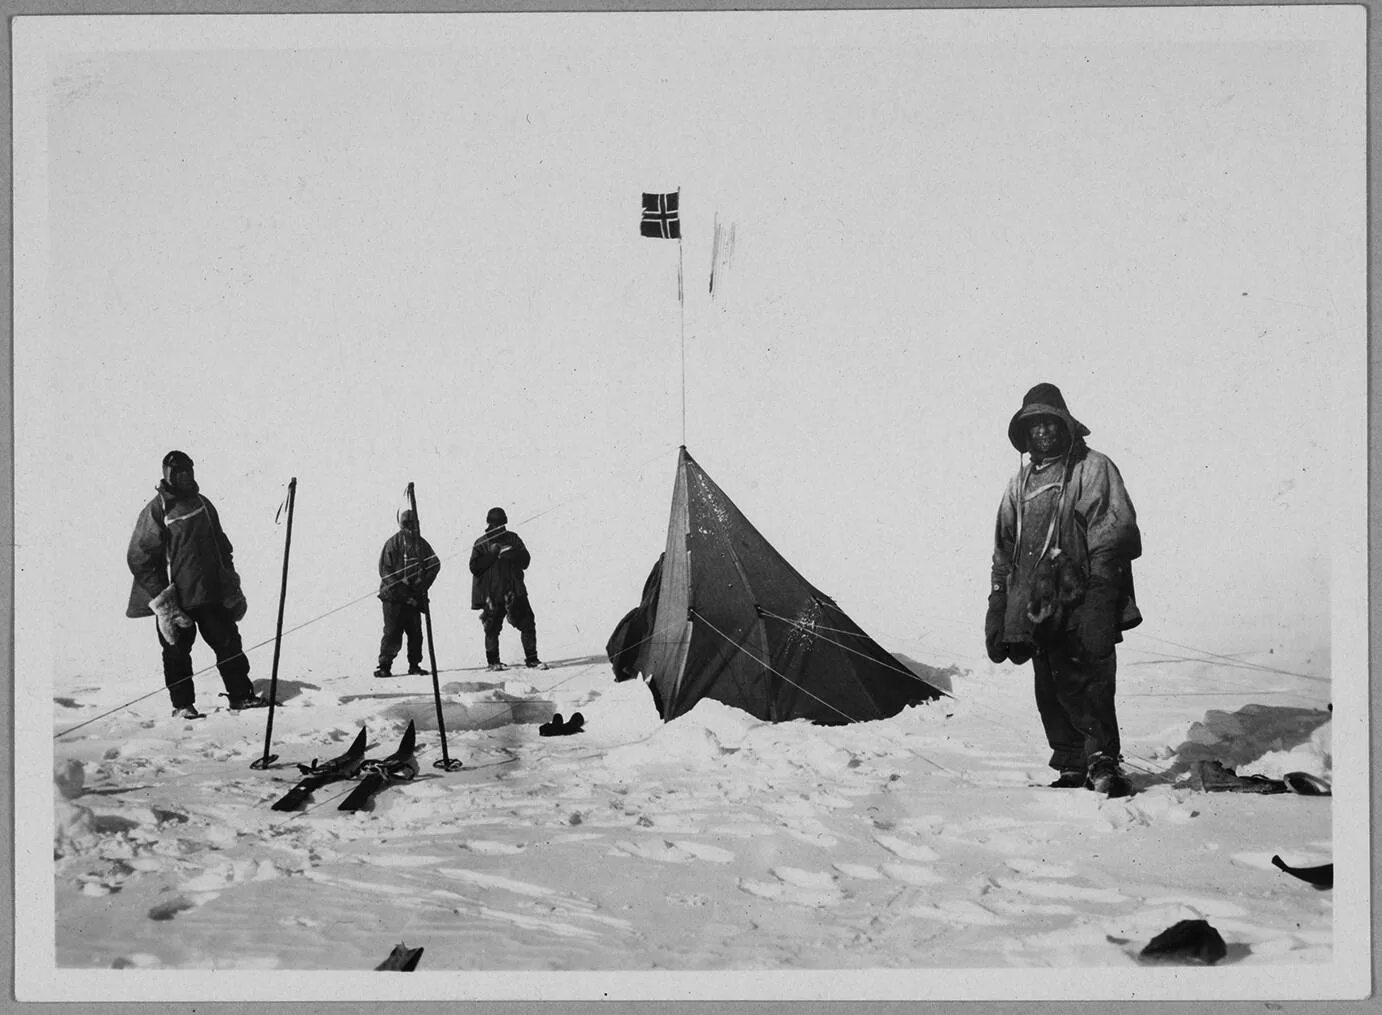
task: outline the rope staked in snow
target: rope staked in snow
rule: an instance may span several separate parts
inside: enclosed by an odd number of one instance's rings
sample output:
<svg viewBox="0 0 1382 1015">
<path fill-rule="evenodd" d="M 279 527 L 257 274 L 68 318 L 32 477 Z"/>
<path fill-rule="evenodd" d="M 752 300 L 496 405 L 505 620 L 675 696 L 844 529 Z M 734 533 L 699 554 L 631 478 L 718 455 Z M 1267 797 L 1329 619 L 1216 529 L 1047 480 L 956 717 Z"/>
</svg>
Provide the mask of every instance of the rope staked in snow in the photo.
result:
<svg viewBox="0 0 1382 1015">
<path fill-rule="evenodd" d="M 825 631 L 858 637 L 859 632 L 830 628 L 818 625 L 805 625 L 800 622 L 759 608 L 762 615 L 782 622 L 842 650 L 874 662 L 880 662 L 874 657 L 866 654 L 841 642 L 828 638 L 819 636 L 816 632 Z M 884 669 L 889 669 L 914 681 L 925 684 L 948 698 L 954 696 L 935 687 L 902 665 L 882 664 Z"/>
<path fill-rule="evenodd" d="M 808 690 L 745 649 L 713 624 L 710 620 L 692 608 L 691 614 L 703 622 L 707 627 L 737 651 L 742 653 L 771 673 L 779 677 L 802 692 L 843 717 L 848 723 L 859 721 Z M 919 752 L 913 752 L 920 758 L 939 770 L 961 779 L 960 774 L 953 771 Z"/>
<path fill-rule="evenodd" d="M 832 628 L 823 624 L 813 624 L 810 631 L 824 631 L 833 635 L 848 635 L 852 637 L 857 637 L 861 633 L 857 631 L 847 631 L 843 628 Z M 987 655 L 968 654 L 945 650 L 940 646 L 933 646 L 933 651 L 945 651 L 946 654 L 956 658 L 973 658 L 973 660 L 978 660 L 978 658 L 988 658 Z M 800 621 L 792 621 L 785 617 L 780 617 L 771 610 L 761 610 L 760 606 L 760 610 L 764 617 L 770 617 L 776 621 L 780 621 L 793 626 L 800 626 Z M 923 644 L 922 640 L 916 639 L 911 639 L 911 637 L 899 637 L 895 635 L 885 635 L 893 642 L 900 642 L 903 644 Z M 916 674 L 908 671 L 899 671 L 907 673 L 907 676 L 916 676 Z M 875 636 L 873 640 L 878 641 Z M 844 647 L 842 643 L 840 650 Z M 835 641 L 830 644 L 837 644 Z"/>
<path fill-rule="evenodd" d="M 1202 661 L 1219 660 L 1232 667 L 1254 670 L 1295 677 L 1315 682 L 1330 683 L 1330 677 L 1319 677 L 1242 660 L 1230 655 L 1211 652 L 1197 647 L 1150 635 L 1146 635 L 1149 639 L 1199 654 L 1191 660 L 1171 660 L 1175 661 Z M 1141 650 L 1136 650 L 1149 654 L 1156 654 Z"/>
<path fill-rule="evenodd" d="M 1138 756 L 1125 753 L 1122 759 L 1129 767 L 1140 770 L 1145 774 L 1159 775 L 1168 770 L 1170 766 L 1163 766 L 1159 768 L 1149 759 L 1145 759 Z M 984 719 L 998 726 L 1008 732 L 1021 733 L 1017 726 L 1009 726 L 979 711 L 974 712 L 979 718 Z M 789 619 L 764 610 L 763 615 L 768 616 L 806 631 L 806 626 Z M 820 639 L 857 655 L 863 655 L 850 647 L 826 638 Z M 899 668 L 898 671 L 924 683 L 919 677 L 909 671 Z M 853 634 L 855 632 L 841 631 L 838 633 Z M 955 697 L 947 693 L 947 697 Z M 814 630 L 823 630 L 818 627 Z M 828 628 L 824 630 L 834 630 Z"/>
</svg>

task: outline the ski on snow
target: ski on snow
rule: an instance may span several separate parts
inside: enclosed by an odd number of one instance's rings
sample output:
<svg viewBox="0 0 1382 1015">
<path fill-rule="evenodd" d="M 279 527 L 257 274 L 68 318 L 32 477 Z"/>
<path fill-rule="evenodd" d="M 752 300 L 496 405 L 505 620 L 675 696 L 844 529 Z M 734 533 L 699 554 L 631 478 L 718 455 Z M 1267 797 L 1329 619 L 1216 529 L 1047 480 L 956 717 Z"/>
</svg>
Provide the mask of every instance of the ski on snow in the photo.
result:
<svg viewBox="0 0 1382 1015">
<path fill-rule="evenodd" d="M 358 771 L 364 776 L 358 786 L 339 804 L 338 809 L 344 811 L 356 811 L 367 808 L 375 795 L 389 786 L 412 779 L 418 774 L 418 766 L 415 759 L 416 739 L 414 724 L 411 720 L 396 751 L 387 757 L 365 761 Z"/>
<path fill-rule="evenodd" d="M 343 754 L 320 763 L 314 759 L 311 765 L 297 765 L 305 777 L 272 805 L 272 809 L 282 811 L 293 811 L 298 809 L 317 788 L 331 782 L 350 778 L 358 772 L 363 764 L 366 747 L 366 730 L 362 727 L 350 748 Z"/>
</svg>

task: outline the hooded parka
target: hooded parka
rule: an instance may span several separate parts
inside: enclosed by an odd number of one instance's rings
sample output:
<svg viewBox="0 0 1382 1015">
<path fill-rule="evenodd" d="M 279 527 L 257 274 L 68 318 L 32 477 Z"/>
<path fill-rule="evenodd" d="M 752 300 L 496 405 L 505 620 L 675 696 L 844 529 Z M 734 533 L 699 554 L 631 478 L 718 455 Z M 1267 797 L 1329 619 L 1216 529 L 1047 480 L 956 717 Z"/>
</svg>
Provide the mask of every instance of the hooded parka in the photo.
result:
<svg viewBox="0 0 1382 1015">
<path fill-rule="evenodd" d="M 175 587 L 177 604 L 185 611 L 209 604 L 221 604 L 239 588 L 239 579 L 234 570 L 232 545 L 222 529 L 218 514 L 211 502 L 198 492 L 178 494 L 164 482 L 159 483 L 157 495 L 142 509 L 136 521 L 127 552 L 127 562 L 133 577 L 126 617 L 137 618 L 154 616 L 149 602 L 171 583 Z"/>
<path fill-rule="evenodd" d="M 1010 442 L 1021 452 L 1027 451 L 1026 424 L 1035 416 L 1052 416 L 1063 423 L 1069 438 L 1065 454 L 1042 464 L 1025 461 L 1008 483 L 998 510 L 990 587 L 1006 592 L 1008 599 L 1003 640 L 1011 644 L 1031 644 L 1035 626 L 1027 612 L 1036 565 L 1054 549 L 1064 555 L 1084 588 L 1101 585 L 1114 590 L 1116 629 L 1120 632 L 1137 626 L 1143 620 L 1135 600 L 1131 563 L 1143 552 L 1136 514 L 1119 471 L 1108 457 L 1088 447 L 1083 439 L 1091 432 L 1069 413 L 1055 385 L 1037 385 L 1008 425 Z M 1067 633 L 1078 625 L 1080 604 L 1074 605 L 1058 634 Z"/>
</svg>

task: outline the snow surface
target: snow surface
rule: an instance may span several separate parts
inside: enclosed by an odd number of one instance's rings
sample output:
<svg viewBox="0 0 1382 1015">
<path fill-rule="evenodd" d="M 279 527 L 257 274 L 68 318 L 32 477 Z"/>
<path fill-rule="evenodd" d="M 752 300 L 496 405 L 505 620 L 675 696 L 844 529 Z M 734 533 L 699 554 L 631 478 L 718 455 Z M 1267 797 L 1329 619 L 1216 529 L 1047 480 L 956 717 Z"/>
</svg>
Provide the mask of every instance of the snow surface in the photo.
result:
<svg viewBox="0 0 1382 1015">
<path fill-rule="evenodd" d="M 839 727 L 767 723 L 710 700 L 663 725 L 642 682 L 616 683 L 601 656 L 558 659 L 550 671 L 449 669 L 440 674 L 448 753 L 465 767 L 443 774 L 430 677 L 371 678 L 358 667 L 299 664 L 286 643 L 269 770 L 249 767 L 264 751 L 265 712 L 236 713 L 206 703 L 219 683 L 214 671 L 197 676 L 206 720 L 172 720 L 162 695 L 121 709 L 126 688 L 76 680 L 56 692 L 55 734 L 117 709 L 54 739 L 56 966 L 92 970 L 372 970 L 398 942 L 425 949 L 418 972 L 494 970 L 605 971 L 1136 968 L 1139 949 L 1179 919 L 1208 919 L 1229 945 L 1220 967 L 1264 973 L 1329 964 L 1334 950 L 1332 896 L 1273 868 L 1273 853 L 1297 867 L 1332 862 L 1331 797 L 1201 793 L 1191 778 L 1194 761 L 1213 757 L 1245 774 L 1299 771 L 1332 778 L 1327 683 L 1281 659 L 1125 666 L 1120 678 L 1127 767 L 1139 792 L 1113 801 L 1084 790 L 1053 790 L 1025 666 L 950 671 L 953 695 L 882 721 Z M 389 752 L 411 718 L 420 730 L 422 770 L 415 782 L 386 790 L 370 813 L 335 810 L 350 782 L 321 788 L 303 813 L 274 812 L 269 805 L 297 779 L 295 763 L 340 754 L 363 725 L 375 756 Z M 587 720 L 582 735 L 540 738 L 538 723 L 579 710 Z"/>
</svg>

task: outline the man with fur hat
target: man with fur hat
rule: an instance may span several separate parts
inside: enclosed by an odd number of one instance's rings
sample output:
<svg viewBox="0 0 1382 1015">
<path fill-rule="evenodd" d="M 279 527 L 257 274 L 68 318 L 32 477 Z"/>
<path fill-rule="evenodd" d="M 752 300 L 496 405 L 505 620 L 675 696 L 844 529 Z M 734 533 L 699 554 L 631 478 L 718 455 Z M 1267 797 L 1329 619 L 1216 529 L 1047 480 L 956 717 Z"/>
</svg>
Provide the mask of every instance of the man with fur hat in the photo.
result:
<svg viewBox="0 0 1382 1015">
<path fill-rule="evenodd" d="M 440 571 L 440 561 L 427 541 L 420 536 L 415 514 L 411 509 L 404 509 L 399 516 L 399 530 L 383 545 L 378 566 L 381 582 L 379 594 L 383 612 L 383 631 L 375 677 L 384 678 L 392 676 L 391 667 L 407 636 L 408 675 L 422 674 L 422 614 L 428 610 L 428 592 Z"/>
<path fill-rule="evenodd" d="M 529 602 L 523 573 L 530 564 L 530 555 L 518 534 L 508 531 L 506 511 L 496 506 L 487 513 L 485 533 L 473 544 L 469 565 L 472 576 L 472 609 L 480 611 L 488 671 L 499 671 L 508 668 L 500 661 L 499 636 L 505 619 L 519 631 L 527 668 L 544 669 L 548 667 L 538 658 L 535 628 L 535 617 Z"/>
<path fill-rule="evenodd" d="M 1009 442 L 1028 457 L 1008 484 L 998 511 L 985 632 L 988 655 L 995 662 L 1033 663 L 1037 706 L 1052 753 L 1049 764 L 1059 773 L 1053 787 L 1085 787 L 1110 795 L 1124 795 L 1131 790 L 1119 767 L 1121 749 L 1115 706 L 1116 642 L 1142 619 L 1134 600 L 1131 563 L 1142 551 L 1134 509 L 1115 463 L 1085 444 L 1089 430 L 1071 415 L 1057 386 L 1044 382 L 1030 389 L 1008 427 Z"/>
<path fill-rule="evenodd" d="M 140 512 L 126 553 L 133 580 L 126 616 L 133 618 L 155 616 L 165 678 L 175 717 L 194 720 L 204 716 L 196 709 L 191 652 L 198 630 L 215 655 L 219 672 L 233 710 L 267 707 L 268 701 L 255 693 L 237 625 L 246 613 L 246 603 L 233 562 L 233 550 L 211 502 L 200 493 L 191 457 L 180 451 L 170 451 L 162 461 L 163 475 L 154 498 Z"/>
</svg>

